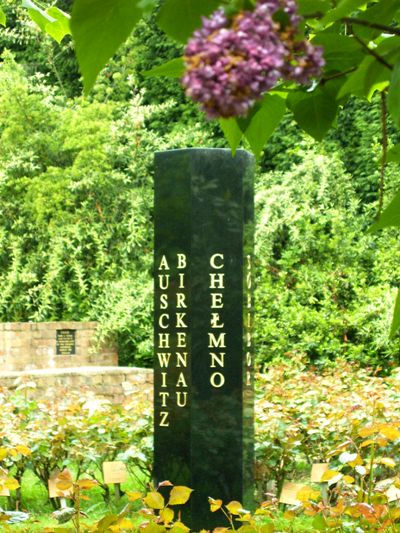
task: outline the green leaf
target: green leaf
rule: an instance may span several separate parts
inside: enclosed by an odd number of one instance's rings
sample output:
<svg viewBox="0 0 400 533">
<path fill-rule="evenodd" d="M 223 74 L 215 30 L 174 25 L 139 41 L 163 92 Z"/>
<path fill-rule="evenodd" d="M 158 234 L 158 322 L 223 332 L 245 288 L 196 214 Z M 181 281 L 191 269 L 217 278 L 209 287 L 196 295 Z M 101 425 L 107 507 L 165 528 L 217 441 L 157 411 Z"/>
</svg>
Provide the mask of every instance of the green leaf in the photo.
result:
<svg viewBox="0 0 400 533">
<path fill-rule="evenodd" d="M 325 518 L 320 514 L 319 514 L 315 516 L 312 523 L 313 528 L 319 531 L 326 531 L 327 528 Z"/>
<path fill-rule="evenodd" d="M 339 90 L 338 99 L 350 94 L 360 96 L 365 96 L 365 82 L 366 76 L 368 69 L 374 60 L 370 55 L 363 60 L 358 68 L 355 72 L 348 76 L 340 91 Z"/>
<path fill-rule="evenodd" d="M 364 95 L 370 102 L 375 92 L 384 90 L 389 84 L 390 77 L 391 75 L 391 71 L 383 65 L 374 59 L 367 69 L 365 74 L 364 85 Z"/>
<path fill-rule="evenodd" d="M 329 92 L 319 88 L 311 93 L 300 91 L 290 94 L 287 100 L 288 106 L 292 111 L 295 119 L 299 126 L 318 141 L 322 140 L 324 136 L 330 128 L 336 116 L 338 105 L 333 95 Z"/>
<path fill-rule="evenodd" d="M 299 0 L 298 5 L 298 10 L 300 15 L 307 15 L 319 13 L 326 13 L 331 7 L 331 3 L 327 0 Z"/>
<path fill-rule="evenodd" d="M 233 155 L 235 155 L 237 149 L 243 137 L 243 132 L 239 126 L 237 120 L 234 118 L 225 119 L 221 118 L 219 121 L 220 126 L 228 142 L 231 149 Z"/>
<path fill-rule="evenodd" d="M 143 71 L 142 74 L 143 76 L 148 77 L 155 76 L 153 77 L 163 76 L 173 78 L 178 78 L 182 77 L 185 68 L 184 64 L 184 60 L 181 56 L 180 58 L 176 58 L 169 61 L 153 68 L 147 71 Z"/>
<path fill-rule="evenodd" d="M 395 334 L 396 334 L 400 327 L 400 290 L 398 290 L 395 306 L 393 317 L 392 321 L 390 334 L 390 338 L 393 338 Z"/>
<path fill-rule="evenodd" d="M 150 12 L 153 10 L 157 3 L 155 0 L 139 0 L 137 4 L 140 9 L 145 13 Z"/>
<path fill-rule="evenodd" d="M 72 13 L 71 26 L 78 62 L 83 76 L 85 93 L 87 94 L 93 86 L 97 76 L 122 43 L 126 40 L 143 13 L 137 4 L 137 0 L 75 0 Z"/>
<path fill-rule="evenodd" d="M 366 56 L 360 64 L 357 70 L 349 76 L 339 92 L 338 99 L 348 94 L 364 97 L 370 100 L 376 90 L 383 90 L 389 83 L 392 71 L 372 56 Z M 400 48 L 398 45 L 398 37 L 390 37 L 383 40 L 375 50 L 375 51 L 389 63 L 396 61 L 400 56 Z"/>
<path fill-rule="evenodd" d="M 394 146 L 388 151 L 387 157 L 387 161 L 390 162 L 400 162 L 400 144 L 398 144 Z"/>
<path fill-rule="evenodd" d="M 55 6 L 50 7 L 45 11 L 31 0 L 22 0 L 22 7 L 26 8 L 30 17 L 39 27 L 43 31 L 60 43 L 65 36 L 71 33 L 69 25 L 70 16 Z"/>
<path fill-rule="evenodd" d="M 324 24 L 326 24 L 337 21 L 339 19 L 347 16 L 360 7 L 366 4 L 368 2 L 365 0 L 340 0 L 335 8 L 329 11 L 323 18 L 321 22 Z"/>
<path fill-rule="evenodd" d="M 323 47 L 324 51 L 324 57 L 326 62 L 325 71 L 328 72 L 332 70 L 344 71 L 354 66 L 359 65 L 364 57 L 364 54 L 359 43 L 352 36 L 346 36 L 334 33 L 319 33 L 312 41 L 312 43 Z"/>
<path fill-rule="evenodd" d="M 71 34 L 70 25 L 70 16 L 55 6 L 53 6 L 46 10 L 46 13 L 51 16 L 54 20 L 54 22 L 50 22 L 46 25 L 45 30 L 50 36 L 60 43 L 65 36 Z"/>
<path fill-rule="evenodd" d="M 284 99 L 276 95 L 266 95 L 263 100 L 260 108 L 253 116 L 244 134 L 250 145 L 252 151 L 256 158 L 260 157 L 263 148 L 266 142 L 278 126 L 285 113 L 286 107 Z"/>
<path fill-rule="evenodd" d="M 0 7 L 0 25 L 5 26 L 6 26 L 6 17 L 4 12 L 1 6 Z"/>
<path fill-rule="evenodd" d="M 376 223 L 371 226 L 368 232 L 374 232 L 381 229 L 388 227 L 395 226 L 400 226 L 400 191 L 393 199 L 383 212 Z"/>
<path fill-rule="evenodd" d="M 395 14 L 399 9 L 399 4 L 398 0 L 381 0 L 361 13 L 359 17 L 372 23 L 389 24 L 391 23 Z M 360 26 L 355 24 L 352 29 L 356 31 L 357 35 L 368 42 L 373 40 L 381 34 L 381 30 L 377 29 Z"/>
<path fill-rule="evenodd" d="M 113 525 L 117 523 L 119 519 L 118 515 L 111 514 L 104 517 L 96 524 L 96 532 L 101 533 L 107 531 L 111 525 Z"/>
<path fill-rule="evenodd" d="M 393 70 L 388 93 L 388 108 L 395 123 L 398 127 L 400 124 L 400 62 L 397 62 Z"/>
<path fill-rule="evenodd" d="M 157 20 L 159 27 L 168 35 L 178 41 L 185 43 L 195 29 L 199 28 L 201 24 L 201 16 L 207 16 L 219 7 L 221 1 L 217 0 L 165 0 L 160 10 Z"/>
<path fill-rule="evenodd" d="M 39 27 L 42 31 L 46 32 L 46 26 L 50 23 L 54 23 L 56 20 L 45 12 L 45 11 L 38 6 L 31 0 L 22 0 L 22 7 L 26 8 L 30 17 Z"/>
</svg>

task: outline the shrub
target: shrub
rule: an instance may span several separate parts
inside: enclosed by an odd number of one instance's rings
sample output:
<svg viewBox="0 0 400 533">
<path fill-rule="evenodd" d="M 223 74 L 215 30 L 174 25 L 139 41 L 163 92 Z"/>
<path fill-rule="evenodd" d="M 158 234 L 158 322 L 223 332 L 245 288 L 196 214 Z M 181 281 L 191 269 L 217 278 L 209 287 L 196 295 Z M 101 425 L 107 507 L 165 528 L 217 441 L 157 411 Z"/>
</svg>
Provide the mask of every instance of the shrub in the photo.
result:
<svg viewBox="0 0 400 533">
<path fill-rule="evenodd" d="M 325 362 L 341 356 L 362 364 L 388 367 L 397 361 L 400 340 L 389 341 L 388 334 L 391 311 L 399 274 L 398 266 L 389 261 L 389 253 L 395 241 L 395 233 L 385 239 L 365 232 L 372 222 L 374 214 L 372 209 L 361 214 L 354 184 L 337 156 L 316 151 L 304 142 L 298 152 L 302 163 L 294 165 L 287 172 L 271 172 L 260 177 L 257 186 L 256 200 L 257 204 L 256 251 L 258 260 L 256 306 L 256 339 L 258 362 L 264 363 L 273 359 L 289 357 L 293 353 L 305 354 L 311 362 Z M 381 265 L 386 261 L 385 270 Z"/>
</svg>

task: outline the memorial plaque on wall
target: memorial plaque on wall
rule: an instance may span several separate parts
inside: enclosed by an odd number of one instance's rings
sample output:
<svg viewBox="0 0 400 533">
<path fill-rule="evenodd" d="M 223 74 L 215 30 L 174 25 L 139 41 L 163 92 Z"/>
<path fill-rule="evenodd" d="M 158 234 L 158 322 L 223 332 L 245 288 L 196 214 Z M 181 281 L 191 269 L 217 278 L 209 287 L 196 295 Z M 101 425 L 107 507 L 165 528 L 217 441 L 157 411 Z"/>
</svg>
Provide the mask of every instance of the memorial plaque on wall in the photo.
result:
<svg viewBox="0 0 400 533">
<path fill-rule="evenodd" d="M 76 334 L 76 330 L 68 329 L 62 330 L 56 330 L 56 355 L 74 355 L 76 352 L 76 340 L 75 338 Z"/>
<path fill-rule="evenodd" d="M 251 505 L 253 490 L 253 352 L 252 329 L 253 313 L 252 288 L 254 211 L 253 204 L 253 186 L 254 158 L 242 149 L 233 158 L 229 150 L 190 149 L 156 153 L 155 200 L 155 415 L 154 474 L 156 483 L 167 479 L 178 485 L 185 485 L 194 488 L 186 518 L 192 529 L 211 528 L 222 519 L 209 512 L 208 497 L 240 501 L 245 505 Z"/>
</svg>

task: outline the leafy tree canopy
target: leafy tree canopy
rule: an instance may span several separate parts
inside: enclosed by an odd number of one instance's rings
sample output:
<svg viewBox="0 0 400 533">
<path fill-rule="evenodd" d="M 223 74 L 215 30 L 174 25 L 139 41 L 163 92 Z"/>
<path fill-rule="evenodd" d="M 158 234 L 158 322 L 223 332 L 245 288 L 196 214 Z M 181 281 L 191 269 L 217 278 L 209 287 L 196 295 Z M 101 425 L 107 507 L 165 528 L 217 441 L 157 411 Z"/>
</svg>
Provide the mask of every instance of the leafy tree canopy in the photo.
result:
<svg viewBox="0 0 400 533">
<path fill-rule="evenodd" d="M 400 7 L 397 0 L 340 0 L 332 3 L 328 0 L 298 0 L 298 11 L 302 18 L 301 35 L 314 45 L 322 46 L 325 64 L 319 78 L 309 87 L 299 86 L 289 80 L 279 83 L 256 103 L 245 118 L 232 117 L 220 119 L 222 129 L 233 151 L 245 139 L 256 156 L 260 156 L 265 143 L 282 120 L 286 110 L 290 111 L 299 127 L 317 140 L 321 140 L 335 124 L 338 114 L 351 96 L 371 101 L 375 93 L 380 93 L 383 135 L 380 179 L 382 194 L 384 186 L 384 172 L 388 159 L 400 162 L 400 144 L 388 148 L 386 127 L 388 113 L 396 126 L 400 126 Z M 143 16 L 158 7 L 158 0 L 74 0 L 71 15 L 55 6 L 45 8 L 32 0 L 23 0 L 22 4 L 37 25 L 60 43 L 71 32 L 86 94 L 91 90 L 99 73 L 130 35 Z M 168 35 L 180 43 L 186 43 L 196 29 L 202 25 L 202 17 L 206 17 L 222 6 L 228 15 L 255 9 L 256 0 L 204 0 L 200 2 L 188 2 L 184 0 L 163 0 L 157 14 L 157 24 Z M 400 191 L 383 212 L 383 193 L 379 205 L 379 221 L 373 226 L 373 230 L 400 225 Z M 149 71 L 153 75 L 180 77 L 184 69 L 184 62 L 178 58 Z M 399 296 L 392 328 L 393 335 L 400 326 L 400 300 Z M 274 16 L 283 29 L 287 23 L 278 10 Z M 5 11 L 0 8 L 0 24 L 6 25 Z"/>
</svg>

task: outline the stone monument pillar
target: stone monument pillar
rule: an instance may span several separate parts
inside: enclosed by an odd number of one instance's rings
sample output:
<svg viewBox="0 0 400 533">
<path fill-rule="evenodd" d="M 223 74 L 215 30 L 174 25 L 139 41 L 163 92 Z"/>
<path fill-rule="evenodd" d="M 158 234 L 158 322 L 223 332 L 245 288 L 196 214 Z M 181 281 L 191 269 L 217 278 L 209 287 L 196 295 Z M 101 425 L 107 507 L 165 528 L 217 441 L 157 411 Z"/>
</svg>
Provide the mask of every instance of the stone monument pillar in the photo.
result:
<svg viewBox="0 0 400 533">
<path fill-rule="evenodd" d="M 242 149 L 233 157 L 228 149 L 185 149 L 156 153 L 155 198 L 155 309 L 154 313 L 155 335 L 155 414 L 154 474 L 156 483 L 168 479 L 176 485 L 185 485 L 194 489 L 185 519 L 194 531 L 214 527 L 216 518 L 209 510 L 208 497 L 223 499 L 225 503 L 239 499 L 245 506 L 251 504 L 253 489 L 253 342 L 252 338 L 253 300 L 252 294 L 254 197 L 253 190 L 254 158 Z M 216 522 L 224 522 L 220 515 Z"/>
</svg>

